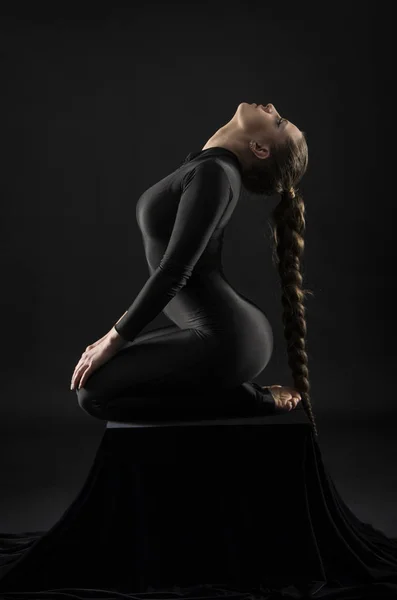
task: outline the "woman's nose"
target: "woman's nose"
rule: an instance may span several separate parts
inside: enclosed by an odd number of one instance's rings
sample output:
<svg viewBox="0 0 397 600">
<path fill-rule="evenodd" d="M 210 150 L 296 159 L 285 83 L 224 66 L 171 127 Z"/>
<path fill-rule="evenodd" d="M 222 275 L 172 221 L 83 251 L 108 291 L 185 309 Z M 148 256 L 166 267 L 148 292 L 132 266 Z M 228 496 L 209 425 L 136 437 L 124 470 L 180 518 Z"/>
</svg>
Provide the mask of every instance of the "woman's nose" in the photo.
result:
<svg viewBox="0 0 397 600">
<path fill-rule="evenodd" d="M 273 104 L 270 103 L 266 105 L 266 111 L 270 113 L 271 114 L 276 114 L 279 118 L 280 116 L 280 115 L 276 109 Z"/>
</svg>

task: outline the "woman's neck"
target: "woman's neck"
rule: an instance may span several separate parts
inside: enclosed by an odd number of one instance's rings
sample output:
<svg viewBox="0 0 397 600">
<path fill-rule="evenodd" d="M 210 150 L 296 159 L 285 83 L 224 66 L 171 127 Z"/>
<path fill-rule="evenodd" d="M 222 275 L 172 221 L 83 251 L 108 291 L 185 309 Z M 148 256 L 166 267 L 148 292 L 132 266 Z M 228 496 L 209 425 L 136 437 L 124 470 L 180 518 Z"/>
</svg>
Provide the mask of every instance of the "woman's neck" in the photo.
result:
<svg viewBox="0 0 397 600">
<path fill-rule="evenodd" d="M 214 147 L 223 147 L 235 153 L 239 159 L 240 163 L 244 166 L 248 164 L 249 158 L 249 151 L 248 140 L 242 131 L 236 125 L 236 124 L 232 121 L 218 129 L 213 136 L 208 139 L 202 150 L 205 150 Z"/>
</svg>

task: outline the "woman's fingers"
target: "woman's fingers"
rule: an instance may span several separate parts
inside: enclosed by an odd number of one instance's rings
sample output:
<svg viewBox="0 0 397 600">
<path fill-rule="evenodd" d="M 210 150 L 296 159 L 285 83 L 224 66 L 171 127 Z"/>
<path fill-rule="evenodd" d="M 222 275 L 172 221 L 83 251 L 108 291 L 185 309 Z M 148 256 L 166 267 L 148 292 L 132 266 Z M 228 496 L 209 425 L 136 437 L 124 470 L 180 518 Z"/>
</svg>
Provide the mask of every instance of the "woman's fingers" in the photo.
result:
<svg viewBox="0 0 397 600">
<path fill-rule="evenodd" d="M 75 378 L 78 371 L 81 367 L 82 366 L 84 361 L 81 358 L 80 360 L 77 364 L 73 372 L 71 382 L 73 383 L 74 378 Z"/>
<path fill-rule="evenodd" d="M 79 361 L 74 370 L 71 381 L 71 389 L 74 389 L 78 372 L 82 365 L 81 366 L 81 361 Z"/>
<path fill-rule="evenodd" d="M 300 398 L 299 398 L 295 396 L 295 397 L 292 398 L 293 404 L 294 409 L 298 404 L 300 400 Z"/>
<path fill-rule="evenodd" d="M 92 369 L 92 365 L 87 365 L 87 367 L 83 372 L 78 385 L 78 388 L 84 387 L 85 383 L 88 378 L 90 374 Z"/>
<path fill-rule="evenodd" d="M 75 367 L 73 375 L 75 374 L 80 367 L 82 365 L 86 362 L 87 358 L 86 353 L 85 351 L 81 356 L 78 362 Z"/>
<path fill-rule="evenodd" d="M 301 400 L 301 396 L 299 392 L 293 388 L 289 387 L 287 388 L 286 388 L 289 392 L 294 400 L 298 402 L 299 401 Z"/>
<path fill-rule="evenodd" d="M 87 347 L 85 351 L 82 353 L 81 357 L 76 366 L 73 373 L 71 381 L 71 390 L 72 390 L 76 387 L 77 381 L 81 372 L 81 370 L 85 368 L 87 364 L 88 358 L 89 347 Z"/>
<path fill-rule="evenodd" d="M 77 385 L 81 375 L 84 370 L 87 366 L 88 365 L 84 362 L 80 361 L 76 367 L 72 378 L 71 384 L 71 388 L 73 391 Z"/>
</svg>

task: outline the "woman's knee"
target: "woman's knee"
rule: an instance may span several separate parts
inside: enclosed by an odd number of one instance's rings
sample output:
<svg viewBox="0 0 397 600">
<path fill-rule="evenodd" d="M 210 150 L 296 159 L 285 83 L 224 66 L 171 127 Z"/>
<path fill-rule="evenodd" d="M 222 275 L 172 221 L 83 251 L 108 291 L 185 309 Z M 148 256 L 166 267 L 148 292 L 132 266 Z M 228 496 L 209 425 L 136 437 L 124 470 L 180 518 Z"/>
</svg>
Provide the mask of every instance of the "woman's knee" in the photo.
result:
<svg viewBox="0 0 397 600">
<path fill-rule="evenodd" d="M 76 390 L 77 395 L 78 403 L 81 409 L 91 416 L 97 418 L 106 420 L 106 417 L 104 413 L 104 409 L 103 398 L 92 392 L 83 387 Z"/>
</svg>

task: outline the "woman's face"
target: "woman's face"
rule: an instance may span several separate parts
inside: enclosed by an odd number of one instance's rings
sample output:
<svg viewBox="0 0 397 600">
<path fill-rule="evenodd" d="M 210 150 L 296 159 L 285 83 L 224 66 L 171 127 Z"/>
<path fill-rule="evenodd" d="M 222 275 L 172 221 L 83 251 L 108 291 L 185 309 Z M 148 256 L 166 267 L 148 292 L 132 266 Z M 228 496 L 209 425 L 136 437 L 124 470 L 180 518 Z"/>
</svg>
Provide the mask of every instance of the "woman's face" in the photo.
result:
<svg viewBox="0 0 397 600">
<path fill-rule="evenodd" d="M 249 140 L 257 143 L 249 148 L 260 158 L 266 158 L 270 152 L 270 148 L 273 143 L 283 144 L 289 135 L 295 140 L 301 137 L 302 133 L 299 128 L 279 114 L 273 104 L 270 103 L 265 105 L 253 103 L 251 104 L 244 102 L 239 105 L 233 118 L 236 119 L 239 126 L 244 132 Z"/>
</svg>

